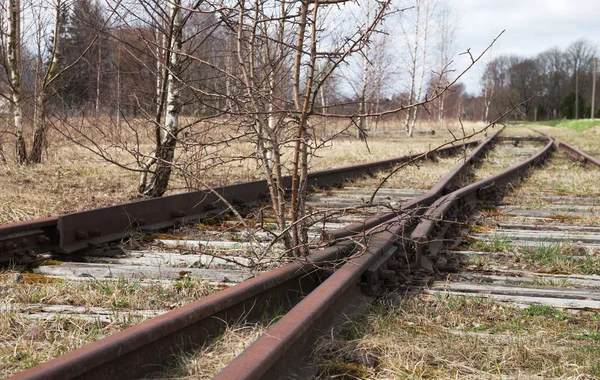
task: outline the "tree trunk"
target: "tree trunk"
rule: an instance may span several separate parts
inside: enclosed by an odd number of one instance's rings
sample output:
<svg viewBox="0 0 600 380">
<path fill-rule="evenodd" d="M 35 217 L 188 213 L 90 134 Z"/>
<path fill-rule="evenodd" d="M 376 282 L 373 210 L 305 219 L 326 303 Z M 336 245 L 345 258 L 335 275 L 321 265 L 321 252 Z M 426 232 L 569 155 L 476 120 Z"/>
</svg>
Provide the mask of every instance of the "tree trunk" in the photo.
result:
<svg viewBox="0 0 600 380">
<path fill-rule="evenodd" d="M 60 28 L 60 24 L 62 17 L 62 7 L 61 0 L 56 1 L 53 42 L 50 63 L 38 87 L 35 99 L 34 126 L 34 131 L 32 147 L 29 157 L 29 162 L 34 163 L 42 163 L 42 157 L 43 147 L 46 141 L 46 104 L 48 97 L 48 92 L 51 84 L 57 75 L 59 68 L 59 61 L 61 54 Z"/>
<path fill-rule="evenodd" d="M 579 71 L 577 68 L 575 71 L 575 119 L 579 119 Z"/>
<path fill-rule="evenodd" d="M 97 62 L 96 85 L 96 89 L 95 110 L 95 114 L 96 120 L 99 116 L 100 100 L 100 92 L 101 70 L 101 63 L 102 47 L 100 41 L 98 44 L 98 53 Z"/>
<path fill-rule="evenodd" d="M 118 46 L 117 59 L 117 63 L 116 94 L 116 135 L 120 137 L 121 131 L 121 111 L 122 107 L 121 105 L 122 101 L 121 96 L 122 98 L 121 89 L 121 50 Z"/>
<path fill-rule="evenodd" d="M 301 243 L 301 229 L 298 223 L 302 216 L 304 211 L 302 208 L 302 180 L 300 172 L 302 169 L 302 160 L 301 156 L 305 151 L 303 147 L 304 143 L 306 116 L 306 109 L 301 97 L 301 72 L 302 58 L 309 5 L 307 0 L 303 0 L 300 5 L 299 21 L 297 35 L 295 60 L 294 62 L 293 87 L 294 103 L 297 111 L 301 113 L 298 120 L 292 163 L 291 210 L 291 226 L 294 249 L 290 254 L 294 256 L 299 256 L 299 250 Z M 309 85 L 305 89 L 310 90 Z"/>
<path fill-rule="evenodd" d="M 493 96 L 495 87 L 493 84 L 488 95 L 488 90 L 487 85 L 484 89 L 484 114 L 483 121 L 487 123 L 489 118 L 489 111 Z"/>
<path fill-rule="evenodd" d="M 327 111 L 327 105 L 324 85 L 322 85 L 319 91 L 320 92 L 320 96 L 322 113 L 326 113 Z M 326 136 L 327 132 L 326 133 L 327 125 L 327 117 L 323 115 L 321 122 L 321 138 L 324 142 L 326 140 Z"/>
<path fill-rule="evenodd" d="M 46 97 L 43 88 L 41 88 L 38 93 L 35 100 L 34 127 L 34 131 L 32 148 L 29 157 L 29 163 L 41 163 L 42 159 L 43 146 L 45 141 L 45 109 Z"/>
<path fill-rule="evenodd" d="M 439 103 L 439 108 L 438 106 L 439 112 L 439 116 L 438 114 L 439 120 L 439 129 L 442 130 L 443 130 L 444 126 L 444 111 L 445 97 L 445 93 L 444 93 L 442 94 L 441 94 L 438 101 Z"/>
<path fill-rule="evenodd" d="M 167 81 L 167 100 L 165 117 L 164 138 L 156 152 L 156 166 L 151 180 L 143 194 L 153 197 L 160 197 L 166 192 L 169 182 L 172 170 L 172 166 L 179 130 L 179 116 L 181 108 L 180 96 L 181 84 L 179 80 L 182 68 L 180 54 L 182 47 L 182 27 L 181 0 L 175 0 L 171 9 L 172 29 L 172 37 L 170 45 L 170 59 L 168 63 L 169 67 Z"/>
<path fill-rule="evenodd" d="M 429 0 L 425 0 L 426 1 L 425 16 L 425 25 L 423 33 L 422 63 L 422 67 L 421 74 L 418 87 L 417 88 L 417 94 L 414 101 L 418 101 L 421 97 L 425 72 L 426 61 L 427 53 L 428 29 L 429 23 Z M 418 116 L 418 107 L 413 107 L 412 112 L 413 110 L 412 118 L 410 122 L 409 131 L 409 136 L 413 137 L 413 132 Z M 417 21 L 420 22 L 420 20 Z"/>
<path fill-rule="evenodd" d="M 366 139 L 368 126 L 367 125 L 367 116 L 364 115 L 367 113 L 367 88 L 369 79 L 370 51 L 370 44 L 366 44 L 365 49 L 363 56 L 362 78 L 360 98 L 359 115 L 360 113 L 359 119 L 356 136 L 357 139 Z M 367 7 L 366 12 L 366 19 L 365 26 L 370 25 L 370 7 L 368 3 L 365 6 Z"/>
<path fill-rule="evenodd" d="M 412 53 L 411 70 L 410 68 L 411 81 L 410 85 L 408 102 L 411 104 L 414 102 L 414 96 L 416 76 L 416 69 L 419 39 L 420 8 L 420 4 L 421 0 L 417 0 L 415 7 L 416 11 L 415 33 L 414 48 Z M 410 127 L 411 113 L 412 108 L 407 111 L 405 121 L 405 128 L 406 134 L 410 137 L 412 137 L 412 128 Z"/>
<path fill-rule="evenodd" d="M 8 28 L 7 39 L 7 53 L 11 87 L 12 108 L 15 136 L 16 160 L 21 164 L 27 163 L 27 154 L 26 145 L 23 133 L 22 114 L 21 85 L 21 75 L 20 71 L 21 55 L 21 41 L 20 12 L 20 0 L 8 0 L 7 17 Z"/>
</svg>

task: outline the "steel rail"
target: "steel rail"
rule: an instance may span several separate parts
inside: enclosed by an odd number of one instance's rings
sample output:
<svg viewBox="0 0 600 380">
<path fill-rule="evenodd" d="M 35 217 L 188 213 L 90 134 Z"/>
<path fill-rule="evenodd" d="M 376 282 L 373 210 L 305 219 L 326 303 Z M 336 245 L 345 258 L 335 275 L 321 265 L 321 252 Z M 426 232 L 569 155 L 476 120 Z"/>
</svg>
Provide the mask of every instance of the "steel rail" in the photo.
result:
<svg viewBox="0 0 600 380">
<path fill-rule="evenodd" d="M 228 325 L 243 319 L 251 321 L 269 310 L 269 306 L 279 307 L 284 302 L 283 308 L 290 308 L 303 297 L 318 287 L 323 280 L 331 273 L 333 264 L 352 252 L 356 245 L 356 241 L 344 241 L 316 253 L 298 262 L 288 264 L 250 280 L 181 308 L 86 346 L 17 375 L 13 379 L 59 379 L 92 378 L 101 379 L 119 377 L 129 378 L 143 376 L 157 371 L 173 356 L 173 346 L 182 351 L 201 346 L 209 339 L 221 333 Z M 370 166 L 362 164 L 363 169 Z M 458 147 L 448 147 L 454 150 Z"/>
<path fill-rule="evenodd" d="M 323 287 L 319 287 L 332 271 L 332 265 L 353 251 L 357 244 L 353 241 L 344 241 L 318 252 L 299 262 L 289 264 L 206 298 L 86 346 L 17 375 L 13 378 L 37 378 L 52 379 L 138 377 L 157 372 L 173 354 L 174 346 L 179 352 L 201 346 L 209 339 L 221 333 L 229 324 L 245 319 L 252 321 L 270 310 L 269 306 L 291 308 L 301 299 L 312 292 Z M 391 235 L 402 235 L 398 228 L 404 229 L 405 222 L 400 226 L 392 226 L 387 230 L 369 236 L 367 240 L 371 250 L 356 272 L 356 262 L 361 257 L 355 257 L 330 276 L 338 281 L 341 275 L 351 273 L 354 279 L 362 276 L 372 291 L 374 285 L 389 279 L 389 270 L 393 265 L 398 248 L 388 249 L 392 244 Z M 349 287 L 347 300 L 353 299 L 364 303 L 364 296 L 354 287 Z M 472 155 L 449 173 L 454 177 L 462 172 L 459 166 L 465 166 L 479 155 Z M 494 135 L 476 149 L 481 153 L 492 140 Z M 339 302 L 340 307 L 346 308 L 349 302 Z"/>
<path fill-rule="evenodd" d="M 559 140 L 555 139 L 557 144 L 559 148 L 561 148 L 567 152 L 567 154 L 577 161 L 585 164 L 589 162 L 590 163 L 600 168 L 600 160 L 588 154 L 582 150 L 576 147 Z"/>
<path fill-rule="evenodd" d="M 415 266 L 426 267 L 431 270 L 431 264 L 427 261 L 435 258 L 446 240 L 456 235 L 457 219 L 464 219 L 477 203 L 491 199 L 498 200 L 506 186 L 519 177 L 524 175 L 529 168 L 545 160 L 554 149 L 554 139 L 548 137 L 546 145 L 535 154 L 529 158 L 493 175 L 457 190 L 437 200 L 427 211 L 411 235 L 415 248 Z"/>
<path fill-rule="evenodd" d="M 224 290 L 90 344 L 15 375 L 9 379 L 54 379 L 58 380 L 75 379 L 130 379 L 143 377 L 161 371 L 175 354 L 199 347 L 211 338 L 219 335 L 226 327 L 243 319 L 253 321 L 282 308 L 289 308 L 317 287 L 330 273 L 332 264 L 349 254 L 355 247 L 351 242 L 345 242 L 312 254 L 308 257 L 275 269 L 230 288 Z"/>
<path fill-rule="evenodd" d="M 35 262 L 38 253 L 49 252 L 64 254 L 75 254 L 83 252 L 89 255 L 110 255 L 119 250 L 118 243 L 132 233 L 154 231 L 222 212 L 227 208 L 219 197 L 234 205 L 244 204 L 249 205 L 264 199 L 269 191 L 265 180 L 220 187 L 210 190 L 204 190 L 133 202 L 50 218 L 9 224 L 0 226 L 0 262 Z M 414 154 L 392 159 L 345 167 L 316 172 L 309 174 L 309 183 L 311 187 L 328 187 L 339 186 L 345 182 L 381 170 L 385 170 L 400 163 L 427 158 L 425 154 Z M 436 154 L 451 154 L 479 143 L 474 141 L 457 144 L 440 149 Z M 286 183 L 290 185 L 291 179 L 286 176 Z"/>
<path fill-rule="evenodd" d="M 355 313 L 373 300 L 362 293 L 360 285 L 361 278 L 368 269 L 378 265 L 399 253 L 406 222 L 402 222 L 368 238 L 366 248 L 355 254 L 339 269 L 284 316 L 217 375 L 213 379 L 218 380 L 300 378 L 313 378 L 315 370 L 306 359 L 311 356 L 313 345 L 317 338 L 327 332 L 336 321 L 349 315 Z"/>
<path fill-rule="evenodd" d="M 355 254 L 339 269 L 284 316 L 214 378 L 217 379 L 249 379 L 305 378 L 314 375 L 314 368 L 311 368 L 310 359 L 313 344 L 318 337 L 329 330 L 334 323 L 369 302 L 360 291 L 371 276 L 387 281 L 390 286 L 397 285 L 398 262 L 410 248 L 405 246 L 405 231 L 409 226 L 406 219 L 397 224 L 381 227 L 382 231 L 366 237 L 365 249 Z M 542 150 L 520 164 L 442 197 L 429 208 L 426 214 L 429 215 L 448 199 L 457 199 L 478 192 L 488 186 L 502 186 L 509 182 L 515 175 L 524 173 L 527 168 L 545 158 L 554 146 L 551 140 Z"/>
<path fill-rule="evenodd" d="M 580 149 L 579 148 L 562 141 L 550 135 L 540 131 L 530 128 L 528 129 L 545 137 L 554 139 L 555 143 L 557 147 L 563 149 L 570 157 L 576 161 L 583 163 L 581 164 L 591 163 L 596 166 L 600 168 L 600 160 L 594 157 Z"/>
<path fill-rule="evenodd" d="M 29 221 L 0 225 L 0 262 L 7 261 L 27 262 L 34 261 L 38 253 L 46 252 L 58 246 L 59 236 L 57 229 L 56 229 L 58 217 L 53 217 L 49 218 L 39 219 Z"/>
<path fill-rule="evenodd" d="M 470 167 L 480 160 L 485 154 L 489 150 L 493 147 L 493 142 L 498 138 L 504 127 L 497 131 L 479 144 L 470 154 L 465 157 L 464 161 L 454 167 L 425 194 L 404 203 L 400 207 L 398 211 L 382 213 L 377 215 L 362 222 L 350 224 L 341 229 L 328 232 L 324 236 L 324 240 L 328 241 L 332 244 L 338 241 L 371 229 L 394 218 L 400 214 L 406 213 L 410 210 L 417 210 L 417 214 L 421 213 L 441 196 L 455 190 L 457 186 L 456 183 L 461 176 L 466 174 Z"/>
</svg>

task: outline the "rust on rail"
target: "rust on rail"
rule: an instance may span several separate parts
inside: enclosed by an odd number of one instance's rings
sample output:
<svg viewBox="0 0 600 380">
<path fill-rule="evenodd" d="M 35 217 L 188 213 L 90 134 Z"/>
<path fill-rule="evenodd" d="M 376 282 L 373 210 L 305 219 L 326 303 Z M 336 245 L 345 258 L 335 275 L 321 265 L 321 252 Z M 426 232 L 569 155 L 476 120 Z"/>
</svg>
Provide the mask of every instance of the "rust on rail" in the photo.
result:
<svg viewBox="0 0 600 380">
<path fill-rule="evenodd" d="M 351 252 L 354 247 L 349 241 L 317 252 L 305 259 L 285 265 L 239 284 L 157 317 L 88 345 L 13 376 L 11 379 L 54 379 L 58 380 L 73 379 L 133 379 L 159 372 L 172 358 L 174 354 L 201 346 L 209 339 L 218 335 L 229 325 L 243 319 L 256 320 L 273 308 L 289 308 L 314 289 L 327 277 L 329 266 Z"/>
<path fill-rule="evenodd" d="M 502 192 L 509 183 L 519 177 L 524 175 L 530 167 L 539 163 L 546 159 L 553 150 L 554 142 L 553 138 L 548 138 L 546 145 L 531 157 L 500 172 L 464 187 L 439 199 L 429 208 L 411 235 L 411 239 L 415 246 L 416 254 L 414 267 L 425 267 L 432 270 L 430 260 L 435 260 L 440 249 L 448 238 L 456 234 L 456 221 L 465 219 L 467 214 L 472 211 L 476 203 L 491 199 L 497 200 L 502 196 Z"/>
<path fill-rule="evenodd" d="M 600 168 L 600 160 L 586 153 L 580 149 L 576 147 L 559 140 L 556 140 L 559 148 L 565 150 L 567 154 L 577 161 L 584 163 L 590 163 Z"/>
<path fill-rule="evenodd" d="M 324 237 L 324 240 L 329 240 L 332 244 L 337 241 L 371 229 L 381 224 L 391 220 L 400 214 L 408 212 L 410 210 L 417 210 L 417 214 L 421 212 L 441 196 L 454 190 L 457 182 L 461 175 L 465 175 L 469 168 L 484 156 L 487 151 L 491 149 L 495 140 L 503 130 L 504 126 L 486 139 L 478 144 L 478 146 L 457 165 L 451 170 L 425 194 L 402 204 L 397 212 L 388 212 L 379 214 L 362 222 L 350 224 L 341 229 L 328 232 Z"/>
<path fill-rule="evenodd" d="M 53 217 L 1 225 L 0 226 L 0 262 L 5 261 L 9 261 L 25 263 L 35 261 L 38 253 L 47 252 L 57 246 L 59 237 L 56 228 L 58 218 Z"/>
<path fill-rule="evenodd" d="M 364 273 L 381 259 L 399 258 L 400 246 L 406 223 L 402 222 L 369 237 L 366 241 L 366 248 L 357 252 L 339 269 L 283 317 L 216 376 L 214 380 L 247 379 L 313 378 L 314 370 L 306 359 L 310 357 L 313 345 L 317 338 L 328 331 L 333 323 L 361 309 L 373 299 L 361 291 L 360 280 Z"/>
<path fill-rule="evenodd" d="M 368 296 L 371 292 L 373 284 L 370 279 L 393 288 L 398 286 L 398 278 L 402 278 L 403 268 L 396 263 L 404 259 L 410 251 L 418 258 L 419 252 L 414 252 L 404 240 L 410 226 L 407 218 L 398 223 L 380 226 L 376 232 L 366 236 L 361 245 L 366 248 L 356 253 L 339 269 L 259 338 L 221 372 L 215 379 L 267 379 L 312 377 L 314 373 L 310 357 L 314 341 L 322 334 L 326 333 L 336 321 L 368 302 Z M 444 196 L 427 210 L 426 215 L 430 217 L 451 199 L 455 201 L 472 194 L 478 196 L 484 194 L 478 191 L 488 186 L 504 186 L 518 175 L 522 175 L 530 166 L 538 163 L 548 155 L 553 145 L 551 139 L 542 150 L 530 158 L 504 171 Z M 420 265 L 416 267 L 411 264 L 409 271 L 428 270 Z M 428 238 L 430 230 L 425 233 L 424 226 L 418 225 Z M 431 242 L 422 240 L 420 243 L 427 244 Z M 432 220 L 423 220 L 431 225 Z M 366 288 L 367 293 L 360 292 Z"/>
<path fill-rule="evenodd" d="M 222 199 L 235 206 L 242 204 L 250 205 L 265 198 L 268 191 L 266 180 L 250 182 L 220 187 L 210 190 L 204 190 L 133 202 L 50 218 L 9 224 L 0 226 L 0 262 L 35 262 L 38 253 L 51 252 L 62 254 L 75 254 L 84 252 L 88 255 L 105 256 L 120 252 L 119 241 L 135 232 L 160 230 L 184 222 L 188 222 L 221 212 L 227 208 Z M 309 173 L 309 183 L 311 187 L 330 187 L 339 186 L 346 182 L 377 171 L 388 169 L 398 164 L 428 157 L 423 154 L 414 154 L 392 159 Z M 452 154 L 478 142 L 465 142 L 440 149 L 438 154 Z M 291 184 L 291 179 L 287 176 L 284 183 Z"/>
</svg>

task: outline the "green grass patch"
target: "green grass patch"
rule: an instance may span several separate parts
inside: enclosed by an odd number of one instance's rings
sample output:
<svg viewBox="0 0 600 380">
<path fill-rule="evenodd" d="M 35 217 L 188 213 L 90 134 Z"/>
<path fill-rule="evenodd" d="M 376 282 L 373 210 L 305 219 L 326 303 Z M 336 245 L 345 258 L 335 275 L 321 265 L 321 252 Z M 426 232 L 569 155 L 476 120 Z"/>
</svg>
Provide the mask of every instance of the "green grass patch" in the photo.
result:
<svg viewBox="0 0 600 380">
<path fill-rule="evenodd" d="M 572 338 L 577 340 L 594 341 L 600 342 L 600 333 L 595 333 L 585 332 L 587 333 L 573 335 Z"/>
<path fill-rule="evenodd" d="M 510 250 L 512 246 L 512 242 L 510 238 L 506 236 L 494 234 L 492 237 L 482 239 L 471 244 L 470 249 L 477 251 L 488 252 L 506 252 Z"/>
<path fill-rule="evenodd" d="M 527 262 L 534 265 L 543 267 L 545 271 L 560 273 L 569 273 L 589 275 L 595 275 L 600 274 L 600 258 L 588 255 L 584 252 L 577 252 L 577 249 L 569 244 L 559 243 L 542 244 L 536 247 L 526 247 L 520 249 L 520 256 Z"/>
<path fill-rule="evenodd" d="M 546 305 L 542 305 L 532 304 L 523 310 L 523 314 L 530 316 L 537 316 L 558 317 L 562 317 L 564 314 L 564 312 L 558 309 L 551 306 Z"/>
<path fill-rule="evenodd" d="M 600 126 L 600 119 L 581 119 L 575 120 L 559 119 L 557 120 L 552 120 L 532 122 L 526 122 L 518 123 L 527 126 L 548 126 L 552 127 L 565 128 L 577 131 L 581 131 L 589 129 L 596 126 Z"/>
</svg>

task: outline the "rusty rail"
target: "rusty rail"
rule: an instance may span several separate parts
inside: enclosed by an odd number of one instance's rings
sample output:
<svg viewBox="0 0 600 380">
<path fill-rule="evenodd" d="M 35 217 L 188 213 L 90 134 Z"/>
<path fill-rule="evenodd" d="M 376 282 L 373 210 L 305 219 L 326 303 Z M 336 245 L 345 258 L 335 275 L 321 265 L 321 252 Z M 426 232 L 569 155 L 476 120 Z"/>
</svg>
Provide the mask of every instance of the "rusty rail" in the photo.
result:
<svg viewBox="0 0 600 380">
<path fill-rule="evenodd" d="M 310 357 L 314 341 L 322 334 L 328 331 L 333 323 L 367 302 L 360 289 L 369 283 L 368 277 L 374 277 L 392 287 L 397 286 L 398 279 L 403 277 L 399 263 L 411 249 L 404 242 L 405 230 L 410 227 L 406 219 L 397 224 L 381 226 L 379 232 L 366 237 L 365 244 L 366 248 L 354 254 L 346 263 L 274 325 L 215 377 L 215 379 L 257 379 L 304 378 L 312 375 Z M 551 140 L 540 152 L 520 164 L 486 179 L 458 190 L 443 197 L 428 210 L 428 215 L 437 210 L 440 203 L 445 205 L 448 198 L 461 199 L 460 195 L 476 194 L 487 186 L 505 185 L 518 174 L 523 174 L 530 166 L 543 160 L 554 146 Z M 416 278 L 415 268 L 410 268 Z M 421 267 L 417 269 L 429 270 Z"/>
<path fill-rule="evenodd" d="M 216 376 L 214 380 L 247 379 L 312 378 L 314 374 L 310 361 L 302 360 L 311 356 L 314 343 L 319 336 L 327 332 L 335 322 L 341 318 L 345 318 L 361 309 L 372 300 L 361 291 L 360 280 L 368 270 L 378 271 L 380 266 L 399 255 L 406 222 L 402 222 L 368 238 L 365 249 L 357 253 L 346 263 L 283 317 Z"/>
<path fill-rule="evenodd" d="M 270 306 L 292 308 L 288 313 L 221 373 L 217 378 L 274 378 L 285 375 L 303 376 L 299 369 L 303 365 L 299 359 L 310 354 L 314 340 L 340 317 L 368 303 L 373 292 L 378 290 L 374 284 L 384 287 L 397 287 L 399 279 L 403 280 L 401 261 L 410 250 L 405 243 L 408 228 L 414 217 L 410 215 L 396 224 L 389 223 L 361 237 L 360 246 L 367 247 L 358 251 L 356 241 L 348 240 L 314 253 L 304 260 L 286 265 L 238 285 L 99 341 L 16 375 L 13 379 L 75 379 L 135 378 L 160 371 L 173 354 L 201 345 L 224 330 L 228 324 L 238 321 L 243 317 L 251 321 L 270 311 Z M 460 198 L 457 194 L 481 196 L 493 186 L 507 183 L 516 174 L 522 174 L 527 168 L 543 159 L 552 147 L 551 141 L 543 149 L 520 165 L 444 196 L 442 200 L 454 199 L 456 204 Z M 448 202 L 437 201 L 430 210 L 437 210 Z M 427 211 L 426 216 L 431 217 L 433 211 Z M 340 265 L 340 260 L 349 257 Z"/>
<path fill-rule="evenodd" d="M 291 263 L 233 287 L 104 339 L 86 346 L 17 375 L 13 378 L 42 379 L 80 379 L 131 378 L 143 376 L 159 371 L 173 355 L 173 346 L 181 351 L 200 346 L 212 337 L 217 336 L 230 324 L 243 318 L 250 321 L 255 320 L 273 308 L 290 308 L 306 295 L 318 287 L 332 272 L 332 266 L 354 250 L 356 242 L 344 241 L 317 252 L 299 262 Z M 317 173 L 314 177 L 313 185 L 334 185 L 342 178 L 352 178 L 378 167 L 382 168 L 394 161 L 420 158 L 419 154 L 398 159 Z M 446 148 L 442 151 L 449 153 L 466 146 L 462 144 Z M 137 207 L 142 202 L 135 202 Z M 65 224 L 58 224 L 66 229 Z"/>
<path fill-rule="evenodd" d="M 588 163 L 588 162 L 600 168 L 600 160 L 588 154 L 576 147 L 559 140 L 556 140 L 558 147 L 566 151 L 567 154 L 575 160 L 584 164 Z"/>
<path fill-rule="evenodd" d="M 231 205 L 251 204 L 264 198 L 268 192 L 266 180 L 220 187 L 211 191 L 205 190 L 185 193 L 159 198 L 133 202 L 56 217 L 9 224 L 0 226 L 0 262 L 35 262 L 38 253 L 51 252 L 62 254 L 75 254 L 83 252 L 89 255 L 110 255 L 119 250 L 118 243 L 132 233 L 153 231 L 167 228 L 185 221 L 191 221 L 221 212 L 227 208 L 218 196 L 225 198 Z M 427 158 L 425 154 L 415 154 L 392 159 L 316 172 L 309 174 L 311 187 L 328 187 L 339 186 L 344 182 L 381 170 L 388 169 L 400 163 Z M 479 142 L 475 141 L 458 144 L 440 149 L 434 154 L 452 154 Z M 291 178 L 286 178 L 287 183 L 291 183 Z"/>
<path fill-rule="evenodd" d="M 242 319 L 257 320 L 274 309 L 289 308 L 317 287 L 328 276 L 332 264 L 350 253 L 354 247 L 353 243 L 347 242 L 317 252 L 303 260 L 285 265 L 230 288 L 224 290 L 120 332 L 15 375 L 10 379 L 42 379 L 46 380 L 85 379 L 130 379 L 143 377 L 160 371 L 173 355 L 202 345 L 209 339 L 218 335 L 228 326 Z"/>
<path fill-rule="evenodd" d="M 530 167 L 544 161 L 554 148 L 554 139 L 548 138 L 545 146 L 533 156 L 501 172 L 464 187 L 441 198 L 433 204 L 425 214 L 411 235 L 411 239 L 414 243 L 416 252 L 414 267 L 432 270 L 432 265 L 428 260 L 435 260 L 441 247 L 447 239 L 457 235 L 457 220 L 464 220 L 478 202 L 492 199 L 497 200 L 501 195 L 506 186 L 519 177 L 524 175 Z"/>
<path fill-rule="evenodd" d="M 530 128 L 528 129 L 545 137 L 546 138 L 550 138 L 555 140 L 555 144 L 558 148 L 562 149 L 574 160 L 579 162 L 583 164 L 590 163 L 600 168 L 600 160 L 592 156 L 580 149 L 574 146 L 555 138 L 550 135 L 540 131 Z"/>
<path fill-rule="evenodd" d="M 417 210 L 417 214 L 421 213 L 441 196 L 455 190 L 457 186 L 456 183 L 459 179 L 461 175 L 465 175 L 472 165 L 479 161 L 493 146 L 493 142 L 498 138 L 504 127 L 497 131 L 479 144 L 474 151 L 465 157 L 464 161 L 454 167 L 425 194 L 402 204 L 397 212 L 389 212 L 379 214 L 362 222 L 350 224 L 341 229 L 328 232 L 324 238 L 332 243 L 371 229 L 394 218 L 400 214 L 408 212 L 410 210 Z"/>
<path fill-rule="evenodd" d="M 58 246 L 59 236 L 58 232 L 56 228 L 58 218 L 52 217 L 53 218 L 35 219 L 37 220 L 0 225 L 0 262 L 5 261 L 28 262 L 35 261 L 38 253 L 46 252 L 53 249 Z"/>
</svg>

